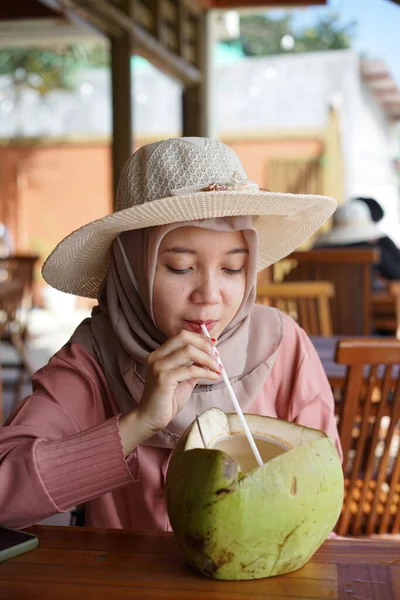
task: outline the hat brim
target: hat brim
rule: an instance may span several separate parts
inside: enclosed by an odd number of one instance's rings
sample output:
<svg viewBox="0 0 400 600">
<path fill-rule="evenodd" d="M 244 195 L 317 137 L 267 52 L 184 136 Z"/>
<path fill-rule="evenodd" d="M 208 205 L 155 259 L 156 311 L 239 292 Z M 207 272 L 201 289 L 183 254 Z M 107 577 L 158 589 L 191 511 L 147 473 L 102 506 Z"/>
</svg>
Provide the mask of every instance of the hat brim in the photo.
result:
<svg viewBox="0 0 400 600">
<path fill-rule="evenodd" d="M 149 202 L 116 212 L 87 224 L 74 231 L 60 242 L 49 256 L 43 265 L 42 272 L 45 281 L 58 290 L 83 297 L 96 298 L 100 286 L 106 274 L 110 247 L 114 239 L 122 232 L 132 230 L 178 222 L 221 217 L 250 215 L 254 217 L 254 225 L 258 232 L 260 242 L 258 270 L 262 270 L 288 255 L 320 228 L 333 213 L 337 205 L 335 200 L 326 196 L 265 192 L 217 191 L 219 192 L 199 192 L 166 198 Z"/>
<path fill-rule="evenodd" d="M 337 226 L 332 229 L 332 230 L 320 236 L 314 246 L 331 245 L 336 245 L 355 244 L 370 241 L 381 237 L 385 234 L 379 229 L 375 223 L 368 223 L 360 227 L 355 225 Z"/>
</svg>

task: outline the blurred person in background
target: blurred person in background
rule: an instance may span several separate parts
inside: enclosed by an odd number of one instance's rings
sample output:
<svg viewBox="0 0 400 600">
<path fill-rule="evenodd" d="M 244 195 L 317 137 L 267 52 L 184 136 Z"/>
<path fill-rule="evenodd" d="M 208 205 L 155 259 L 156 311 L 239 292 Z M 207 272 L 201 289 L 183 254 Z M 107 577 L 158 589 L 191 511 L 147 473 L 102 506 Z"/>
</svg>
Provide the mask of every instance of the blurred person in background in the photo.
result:
<svg viewBox="0 0 400 600">
<path fill-rule="evenodd" d="M 378 201 L 372 198 L 368 197 L 359 197 L 352 200 L 355 201 L 359 201 L 363 202 L 368 206 L 372 220 L 376 223 L 380 222 L 383 218 L 385 213 L 382 207 L 378 202 Z"/>
<path fill-rule="evenodd" d="M 380 251 L 380 260 L 374 269 L 373 285 L 374 289 L 380 289 L 385 286 L 387 280 L 400 280 L 400 250 L 388 236 L 376 224 L 382 219 L 384 212 L 378 202 L 370 198 L 357 198 L 339 207 L 333 217 L 333 228 L 328 232 L 320 235 L 316 240 L 314 247 L 361 247 L 377 247 Z"/>
</svg>

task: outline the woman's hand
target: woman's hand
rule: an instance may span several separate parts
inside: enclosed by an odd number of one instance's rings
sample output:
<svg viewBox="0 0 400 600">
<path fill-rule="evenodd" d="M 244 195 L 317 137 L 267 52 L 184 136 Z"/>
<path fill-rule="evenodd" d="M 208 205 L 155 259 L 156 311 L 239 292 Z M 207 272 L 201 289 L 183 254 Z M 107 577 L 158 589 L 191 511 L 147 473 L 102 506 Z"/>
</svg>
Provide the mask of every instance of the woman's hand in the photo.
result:
<svg viewBox="0 0 400 600">
<path fill-rule="evenodd" d="M 149 356 L 144 390 L 142 398 L 137 408 L 120 419 L 119 429 L 124 455 L 128 456 L 135 448 L 157 432 L 165 428 L 168 424 L 185 405 L 199 379 L 219 380 L 221 374 L 220 367 L 213 352 L 213 342 L 206 336 L 184 330 L 177 335 L 171 338 Z"/>
<path fill-rule="evenodd" d="M 140 403 L 136 411 L 138 419 L 144 424 L 146 424 L 151 435 L 166 427 L 167 425 L 185 405 L 199 379 L 208 379 L 213 382 L 221 377 L 221 369 L 214 354 L 213 342 L 205 336 L 184 330 L 177 335 L 171 338 L 155 351 L 149 355 L 144 392 Z"/>
</svg>

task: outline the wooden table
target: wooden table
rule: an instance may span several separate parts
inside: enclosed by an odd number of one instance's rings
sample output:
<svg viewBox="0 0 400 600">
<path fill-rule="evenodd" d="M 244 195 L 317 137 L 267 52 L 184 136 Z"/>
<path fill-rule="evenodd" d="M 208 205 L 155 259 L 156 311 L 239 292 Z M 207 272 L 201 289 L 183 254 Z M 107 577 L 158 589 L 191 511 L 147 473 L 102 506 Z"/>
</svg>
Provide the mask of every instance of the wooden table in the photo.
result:
<svg viewBox="0 0 400 600">
<path fill-rule="evenodd" d="M 336 388 L 338 387 L 342 387 L 344 383 L 346 372 L 346 366 L 335 363 L 335 355 L 337 343 L 341 339 L 340 336 L 331 336 L 327 337 L 319 336 L 309 336 L 317 352 L 330 383 L 332 387 Z"/>
<path fill-rule="evenodd" d="M 150 600 L 245 600 L 249 599 L 262 600 L 322 600 L 326 599 L 400 600 L 400 542 L 370 541 L 332 540 L 325 542 L 310 561 L 302 569 L 284 576 L 245 582 L 224 582 L 209 580 L 197 574 L 186 563 L 171 533 L 138 533 L 119 530 L 103 530 L 90 528 L 37 526 L 30 529 L 39 536 L 39 548 L 0 564 L 0 600 L 114 600 L 125 599 Z"/>
<path fill-rule="evenodd" d="M 319 336 L 309 336 L 317 352 L 332 388 L 342 388 L 344 384 L 347 366 L 346 365 L 335 363 L 335 357 L 336 347 L 338 342 L 340 339 L 349 338 L 355 339 L 359 336 L 331 336 L 327 337 Z M 399 368 L 395 367 L 393 372 L 394 376 L 397 376 Z M 384 369 L 378 369 L 377 376 L 379 377 L 383 370 Z M 368 377 L 368 367 L 365 372 L 365 376 Z"/>
</svg>

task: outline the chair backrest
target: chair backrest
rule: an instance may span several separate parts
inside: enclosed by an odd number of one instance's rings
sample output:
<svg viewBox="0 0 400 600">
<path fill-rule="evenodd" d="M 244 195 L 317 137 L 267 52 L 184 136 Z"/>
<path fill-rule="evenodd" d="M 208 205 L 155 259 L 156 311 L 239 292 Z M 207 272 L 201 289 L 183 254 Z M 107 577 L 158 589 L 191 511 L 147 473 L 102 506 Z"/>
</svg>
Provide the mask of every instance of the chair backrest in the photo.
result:
<svg viewBox="0 0 400 600">
<path fill-rule="evenodd" d="M 319 335 L 328 336 L 332 335 L 332 328 L 330 304 L 330 300 L 334 295 L 334 287 L 332 283 L 323 281 L 314 282 L 288 282 L 264 284 L 257 286 L 257 302 L 278 308 L 293 317 L 304 330 L 310 335 Z"/>
<path fill-rule="evenodd" d="M 384 339 L 343 339 L 338 344 L 336 352 L 336 362 L 348 366 L 342 399 L 339 410 L 339 433 L 343 450 L 343 466 L 345 481 L 345 496 L 342 513 L 335 529 L 339 535 L 364 535 L 392 533 L 400 533 L 400 454 L 399 450 L 400 432 L 400 342 L 392 338 Z"/>
<path fill-rule="evenodd" d="M 19 331 L 20 329 L 18 317 L 18 312 L 21 306 L 23 293 L 23 285 L 16 279 L 12 281 L 8 280 L 0 283 L 0 339 L 8 338 L 13 331 Z"/>
<path fill-rule="evenodd" d="M 294 260 L 296 265 L 285 277 L 285 281 L 313 281 L 324 280 L 333 283 L 335 290 L 335 296 L 332 300 L 332 313 L 333 331 L 335 335 L 372 335 L 372 310 L 371 306 L 372 288 L 372 266 L 379 262 L 380 254 L 379 249 L 343 248 L 336 248 L 322 249 L 316 248 L 306 252 L 295 252 L 289 256 L 287 260 Z"/>
<path fill-rule="evenodd" d="M 389 291 L 394 300 L 395 312 L 395 334 L 397 339 L 400 340 L 400 281 L 394 281 L 389 283 Z"/>
<path fill-rule="evenodd" d="M 23 284 L 23 304 L 25 308 L 30 308 L 32 305 L 34 274 L 34 268 L 36 263 L 39 259 L 39 255 L 24 255 L 10 255 L 9 256 L 0 258 L 0 271 L 6 272 L 8 281 L 16 279 Z"/>
</svg>

